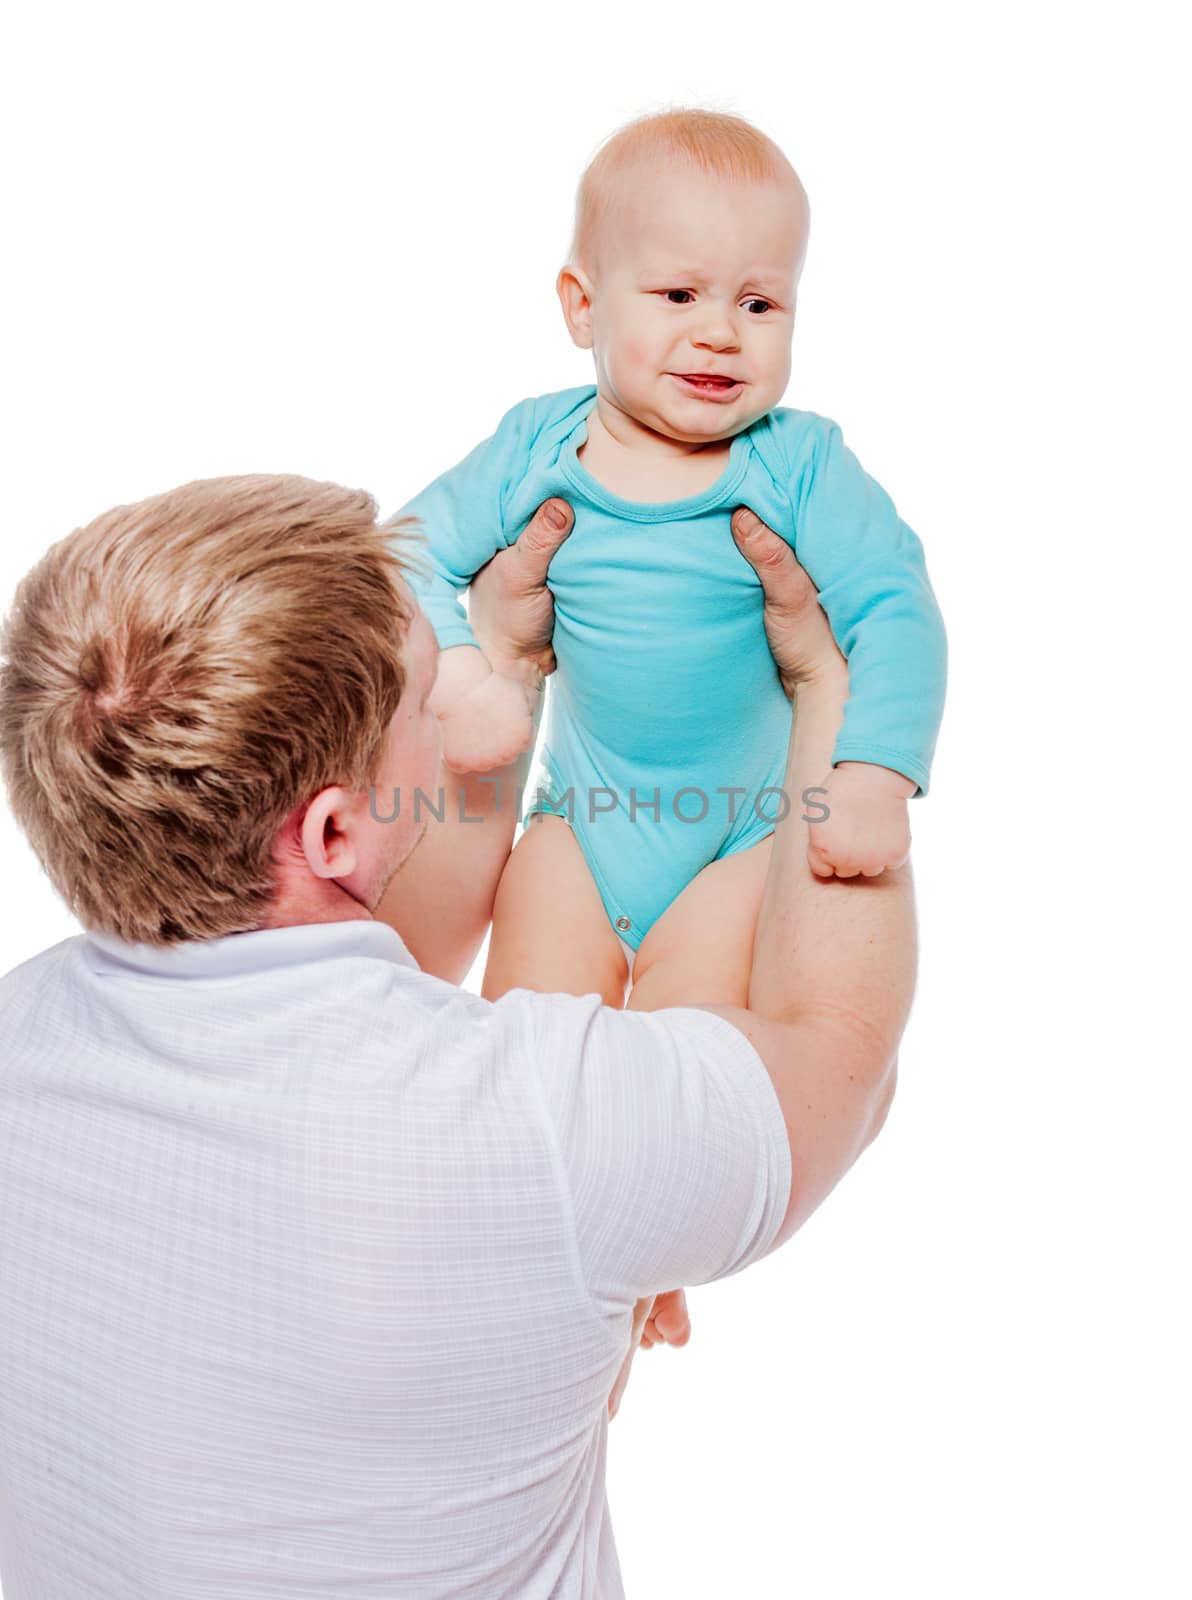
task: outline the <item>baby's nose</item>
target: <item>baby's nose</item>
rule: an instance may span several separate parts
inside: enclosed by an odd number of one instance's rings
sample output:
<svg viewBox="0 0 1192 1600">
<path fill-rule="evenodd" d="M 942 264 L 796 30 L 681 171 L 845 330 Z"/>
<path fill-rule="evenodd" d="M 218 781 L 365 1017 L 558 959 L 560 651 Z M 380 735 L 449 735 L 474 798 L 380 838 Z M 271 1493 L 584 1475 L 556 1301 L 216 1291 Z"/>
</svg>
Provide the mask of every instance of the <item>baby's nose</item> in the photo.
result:
<svg viewBox="0 0 1192 1600">
<path fill-rule="evenodd" d="M 693 342 L 699 348 L 736 349 L 739 343 L 738 335 L 732 319 L 727 313 L 721 312 L 716 314 L 710 313 L 697 331 Z"/>
</svg>

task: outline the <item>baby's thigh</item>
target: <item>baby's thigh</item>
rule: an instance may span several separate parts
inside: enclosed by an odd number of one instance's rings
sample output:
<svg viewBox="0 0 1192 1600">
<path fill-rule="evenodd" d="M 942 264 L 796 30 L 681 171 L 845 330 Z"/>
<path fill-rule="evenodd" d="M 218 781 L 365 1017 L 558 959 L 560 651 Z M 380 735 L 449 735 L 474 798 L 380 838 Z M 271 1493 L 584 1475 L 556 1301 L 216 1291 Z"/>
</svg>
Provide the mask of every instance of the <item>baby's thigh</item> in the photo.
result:
<svg viewBox="0 0 1192 1600">
<path fill-rule="evenodd" d="M 773 834 L 746 849 L 707 864 L 676 898 L 643 938 L 634 963 L 634 980 L 627 1007 L 648 1010 L 695 1004 L 747 1005 L 755 933 L 773 841 Z"/>
<path fill-rule="evenodd" d="M 598 889 L 570 826 L 560 817 L 542 813 L 531 816 L 506 865 L 497 890 L 482 995 L 492 1001 L 515 987 L 545 993 L 600 994 L 607 1006 L 623 1007 L 628 973 L 625 957 L 609 922 Z"/>
</svg>

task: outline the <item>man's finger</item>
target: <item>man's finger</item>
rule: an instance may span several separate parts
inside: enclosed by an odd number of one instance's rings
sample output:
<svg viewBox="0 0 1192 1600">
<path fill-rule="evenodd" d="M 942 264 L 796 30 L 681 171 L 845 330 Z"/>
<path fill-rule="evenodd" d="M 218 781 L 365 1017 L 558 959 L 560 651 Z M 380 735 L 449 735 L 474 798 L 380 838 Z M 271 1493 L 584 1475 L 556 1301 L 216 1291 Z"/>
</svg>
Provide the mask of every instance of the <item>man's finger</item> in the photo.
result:
<svg viewBox="0 0 1192 1600">
<path fill-rule="evenodd" d="M 571 531 L 574 520 L 573 512 L 567 501 L 556 496 L 541 504 L 514 545 L 528 581 L 540 584 L 544 583 L 551 558 Z"/>
<path fill-rule="evenodd" d="M 765 530 L 765 525 L 757 515 L 748 506 L 740 506 L 732 513 L 731 524 L 734 534 L 740 538 L 749 538 L 760 530 Z"/>
<path fill-rule="evenodd" d="M 791 564 L 795 564 L 794 557 L 789 545 L 764 523 L 750 508 L 742 506 L 735 510 L 731 519 L 731 527 L 736 541 L 743 554 L 753 565 L 778 566 L 784 565 L 788 557 Z"/>
<path fill-rule="evenodd" d="M 739 550 L 755 569 L 762 581 L 768 599 L 796 609 L 817 592 L 788 543 L 767 526 L 747 507 L 738 507 L 731 519 L 731 528 Z"/>
<path fill-rule="evenodd" d="M 805 574 L 795 558 L 795 551 L 769 527 L 748 506 L 739 506 L 733 513 L 733 537 L 738 548 L 761 579 L 769 573 L 790 573 L 791 578 L 805 578 Z"/>
</svg>

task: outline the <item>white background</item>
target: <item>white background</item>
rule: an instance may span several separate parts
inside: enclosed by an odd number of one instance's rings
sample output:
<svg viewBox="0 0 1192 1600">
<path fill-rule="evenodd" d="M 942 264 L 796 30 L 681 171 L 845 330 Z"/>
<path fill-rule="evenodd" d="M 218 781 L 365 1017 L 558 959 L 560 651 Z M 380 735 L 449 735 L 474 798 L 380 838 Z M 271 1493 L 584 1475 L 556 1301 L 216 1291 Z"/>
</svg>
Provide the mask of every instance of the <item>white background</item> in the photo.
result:
<svg viewBox="0 0 1192 1600">
<path fill-rule="evenodd" d="M 641 3 L 599 9 L 536 3 L 453 12 L 392 6 L 28 6 L 4 39 L 3 601 L 47 545 L 106 508 L 202 475 L 277 469 L 368 486 L 388 512 L 482 439 L 514 400 L 590 380 L 590 357 L 570 346 L 553 292 L 579 169 L 616 124 L 644 110 L 698 102 L 749 116 L 784 146 L 810 190 L 814 222 L 786 403 L 829 414 L 923 540 L 951 637 L 950 699 L 929 799 L 912 807 L 922 943 L 921 979 L 888 1128 L 795 1242 L 740 1278 L 693 1292 L 691 1345 L 642 1353 L 610 1441 L 609 1496 L 629 1595 L 957 1598 L 1188 1594 L 1188 1328 L 1187 769 L 1187 137 L 1173 7 L 710 4 Z M 2 970 L 75 931 L 4 811 Z"/>
</svg>

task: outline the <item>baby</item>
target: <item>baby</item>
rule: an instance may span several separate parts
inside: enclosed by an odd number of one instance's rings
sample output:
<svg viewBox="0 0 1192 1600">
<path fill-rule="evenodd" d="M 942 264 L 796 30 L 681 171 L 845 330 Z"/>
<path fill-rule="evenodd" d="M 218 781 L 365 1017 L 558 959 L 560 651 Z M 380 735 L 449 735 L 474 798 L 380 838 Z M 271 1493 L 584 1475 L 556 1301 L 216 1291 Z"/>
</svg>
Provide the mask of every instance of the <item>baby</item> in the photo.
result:
<svg viewBox="0 0 1192 1600">
<path fill-rule="evenodd" d="M 789 380 L 796 299 L 810 217 L 802 184 L 779 148 L 745 120 L 717 112 L 682 109 L 643 117 L 617 132 L 592 160 L 579 185 L 573 242 L 556 286 L 572 341 L 593 353 L 596 383 L 520 401 L 503 416 L 494 434 L 401 509 L 424 525 L 431 573 L 412 581 L 442 648 L 435 698 L 449 767 L 482 773 L 512 761 L 533 735 L 524 689 L 489 669 L 458 599 L 476 572 L 520 533 L 542 502 L 557 495 L 574 508 L 574 528 L 550 563 L 556 657 L 541 766 L 531 783 L 527 826 L 505 869 L 495 907 L 484 993 L 493 998 L 512 987 L 600 995 L 620 1007 L 629 981 L 640 1005 L 744 1004 L 773 823 L 792 807 L 812 818 L 809 864 L 821 876 L 877 875 L 909 853 L 908 798 L 926 793 L 945 691 L 946 639 L 918 540 L 824 417 L 779 406 Z M 765 638 L 761 581 L 734 544 L 729 517 L 743 504 L 790 543 L 815 585 L 849 670 L 849 701 L 823 787 L 804 798 L 781 791 L 792 712 Z"/>
</svg>

